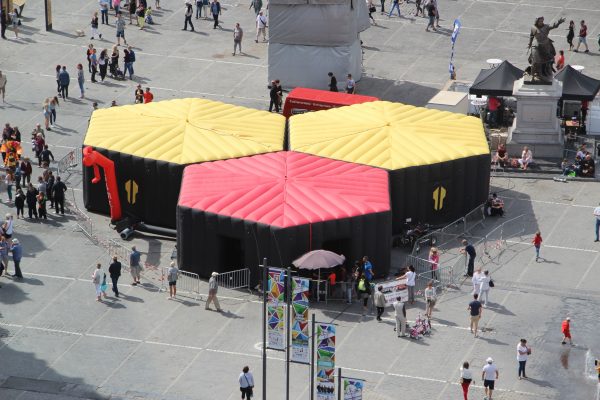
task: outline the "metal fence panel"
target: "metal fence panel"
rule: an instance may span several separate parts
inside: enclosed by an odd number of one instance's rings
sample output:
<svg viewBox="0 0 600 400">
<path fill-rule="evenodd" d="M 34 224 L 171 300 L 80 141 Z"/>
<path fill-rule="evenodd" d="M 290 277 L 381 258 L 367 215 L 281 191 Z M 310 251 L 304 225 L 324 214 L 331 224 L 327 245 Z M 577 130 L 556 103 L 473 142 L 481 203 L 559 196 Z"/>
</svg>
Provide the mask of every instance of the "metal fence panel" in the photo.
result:
<svg viewBox="0 0 600 400">
<path fill-rule="evenodd" d="M 251 294 L 250 281 L 250 268 L 245 268 L 221 273 L 216 277 L 219 287 L 230 289 L 241 289 L 246 288 Z"/>
<path fill-rule="evenodd" d="M 59 176 L 63 173 L 67 171 L 71 168 L 81 165 L 82 159 L 82 152 L 81 148 L 73 148 L 63 157 L 57 162 L 57 175 Z"/>
<path fill-rule="evenodd" d="M 187 293 L 193 295 L 195 300 L 202 299 L 202 297 L 200 294 L 200 279 L 198 274 L 197 274 L 182 270 L 179 270 L 179 273 L 177 281 L 177 293 Z M 166 291 L 168 286 L 167 275 L 169 267 L 161 267 L 161 285 L 158 292 Z"/>
</svg>

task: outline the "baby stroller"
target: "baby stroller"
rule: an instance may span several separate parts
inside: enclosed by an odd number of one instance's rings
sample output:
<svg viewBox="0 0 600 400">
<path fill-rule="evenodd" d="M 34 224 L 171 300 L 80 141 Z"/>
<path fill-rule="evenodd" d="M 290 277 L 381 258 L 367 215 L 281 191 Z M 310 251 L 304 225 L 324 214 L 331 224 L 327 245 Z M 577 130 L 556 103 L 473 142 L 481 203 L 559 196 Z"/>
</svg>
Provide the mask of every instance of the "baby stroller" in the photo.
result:
<svg viewBox="0 0 600 400">
<path fill-rule="evenodd" d="M 421 317 L 421 313 L 419 313 L 412 328 L 410 328 L 409 332 L 410 338 L 418 340 L 425 336 L 429 336 L 431 333 L 431 324 L 428 318 L 425 319 Z"/>
<path fill-rule="evenodd" d="M 110 70 L 111 76 L 112 78 L 118 80 L 124 80 L 125 78 L 124 72 L 117 66 L 119 65 L 112 66 L 111 64 L 111 72 Z"/>
</svg>

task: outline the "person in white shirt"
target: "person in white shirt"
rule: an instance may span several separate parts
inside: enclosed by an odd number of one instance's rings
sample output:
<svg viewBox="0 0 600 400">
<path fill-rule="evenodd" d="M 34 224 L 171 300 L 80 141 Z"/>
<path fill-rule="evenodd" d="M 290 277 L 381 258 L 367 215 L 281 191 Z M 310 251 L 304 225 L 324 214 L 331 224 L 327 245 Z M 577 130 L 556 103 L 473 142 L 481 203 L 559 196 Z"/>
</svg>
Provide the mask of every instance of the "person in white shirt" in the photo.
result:
<svg viewBox="0 0 600 400">
<path fill-rule="evenodd" d="M 243 370 L 238 379 L 241 393 L 241 399 L 246 399 L 244 398 L 251 399 L 253 396 L 253 391 L 254 383 L 253 376 L 251 372 L 249 372 L 249 366 L 244 366 Z"/>
<path fill-rule="evenodd" d="M 521 167 L 521 169 L 526 170 L 529 164 L 533 161 L 532 158 L 532 153 L 527 146 L 524 146 L 521 157 L 518 161 Z"/>
<path fill-rule="evenodd" d="M 482 302 L 484 308 L 485 306 L 486 308 L 488 299 L 490 288 L 490 284 L 491 278 L 489 275 L 489 271 L 487 270 L 483 272 L 485 273 L 479 275 L 479 298 L 480 302 Z"/>
<path fill-rule="evenodd" d="M 463 391 L 464 400 L 468 400 L 468 393 L 469 387 L 472 382 L 472 373 L 469 369 L 469 364 L 468 362 L 464 362 L 462 368 L 460 368 L 460 376 L 461 380 L 460 381 Z"/>
<path fill-rule="evenodd" d="M 495 387 L 495 380 L 499 379 L 499 372 L 497 367 L 493 364 L 493 360 L 490 356 L 486 361 L 487 363 L 482 370 L 482 379 L 484 383 L 485 393 L 486 397 L 484 398 L 487 400 L 492 400 L 492 393 Z"/>
<path fill-rule="evenodd" d="M 400 297 L 398 297 L 396 302 L 392 303 L 395 311 L 396 326 L 396 330 L 398 337 L 406 337 L 406 310 L 405 306 Z"/>
<path fill-rule="evenodd" d="M 521 339 L 517 346 L 517 360 L 519 364 L 518 370 L 518 374 L 519 380 L 523 378 L 527 379 L 525 371 L 526 361 L 527 363 L 528 356 L 531 352 L 530 348 L 527 345 L 526 339 Z"/>
<path fill-rule="evenodd" d="M 396 279 L 396 280 L 400 280 L 405 279 L 407 280 L 406 284 L 408 292 L 408 300 L 410 304 L 414 304 L 415 300 L 414 299 L 414 295 L 416 275 L 413 265 L 409 265 L 408 267 L 408 271 L 403 275 L 397 278 Z"/>
<path fill-rule="evenodd" d="M 473 274 L 472 279 L 473 290 L 473 294 L 479 294 L 480 286 L 480 278 L 481 278 L 483 274 L 482 273 L 481 268 L 477 268 Z"/>
<path fill-rule="evenodd" d="M 597 242 L 599 241 L 600 221 L 600 206 L 599 206 L 594 209 L 593 213 L 596 219 L 596 226 L 595 230 L 596 234 L 595 242 Z"/>
<path fill-rule="evenodd" d="M 266 42 L 266 34 L 267 22 L 267 18 L 264 16 L 262 11 L 260 11 L 259 14 L 256 19 L 256 23 L 257 31 L 255 41 L 257 44 L 260 35 L 262 32 L 263 38 L 263 42 Z"/>
</svg>

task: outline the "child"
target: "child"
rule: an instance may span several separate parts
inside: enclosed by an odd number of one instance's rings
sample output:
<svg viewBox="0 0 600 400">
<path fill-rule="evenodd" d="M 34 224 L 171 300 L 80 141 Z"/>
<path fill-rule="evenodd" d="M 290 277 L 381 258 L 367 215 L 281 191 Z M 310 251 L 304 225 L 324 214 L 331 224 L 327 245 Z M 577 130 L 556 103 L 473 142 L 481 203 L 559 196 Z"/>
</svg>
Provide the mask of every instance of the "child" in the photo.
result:
<svg viewBox="0 0 600 400">
<path fill-rule="evenodd" d="M 567 317 L 562 323 L 561 329 L 563 334 L 562 345 L 566 344 L 566 339 L 569 339 L 569 343 L 573 346 L 572 339 L 570 332 L 570 317 Z"/>
<path fill-rule="evenodd" d="M 152 25 L 153 24 L 152 11 L 151 7 L 148 7 L 145 12 L 145 22 L 150 25 Z M 158 7 L 159 9 L 161 8 L 159 7 Z"/>
<path fill-rule="evenodd" d="M 37 196 L 38 208 L 38 212 L 39 218 L 44 218 L 45 220 L 47 219 L 46 204 L 46 198 L 44 194 L 40 192 Z"/>
<path fill-rule="evenodd" d="M 541 235 L 540 231 L 537 231 L 534 238 L 533 238 L 532 242 L 535 248 L 536 252 L 536 262 L 537 262 L 539 258 L 539 254 L 542 241 L 543 241 Z"/>
</svg>

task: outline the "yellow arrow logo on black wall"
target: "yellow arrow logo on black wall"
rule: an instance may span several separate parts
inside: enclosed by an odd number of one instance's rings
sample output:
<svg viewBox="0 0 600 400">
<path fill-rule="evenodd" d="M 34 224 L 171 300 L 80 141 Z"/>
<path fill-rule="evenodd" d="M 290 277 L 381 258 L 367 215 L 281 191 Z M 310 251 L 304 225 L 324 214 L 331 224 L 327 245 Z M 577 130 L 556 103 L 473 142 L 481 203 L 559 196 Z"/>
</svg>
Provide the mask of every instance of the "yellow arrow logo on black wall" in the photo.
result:
<svg viewBox="0 0 600 400">
<path fill-rule="evenodd" d="M 136 197 L 138 193 L 138 187 L 137 183 L 133 180 L 129 180 L 125 182 L 125 190 L 127 194 L 126 198 L 128 203 L 133 205 L 136 201 Z"/>
<path fill-rule="evenodd" d="M 434 210 L 438 211 L 442 209 L 444 205 L 444 200 L 446 196 L 446 190 L 443 186 L 439 186 L 434 189 L 433 194 L 434 206 Z"/>
</svg>

